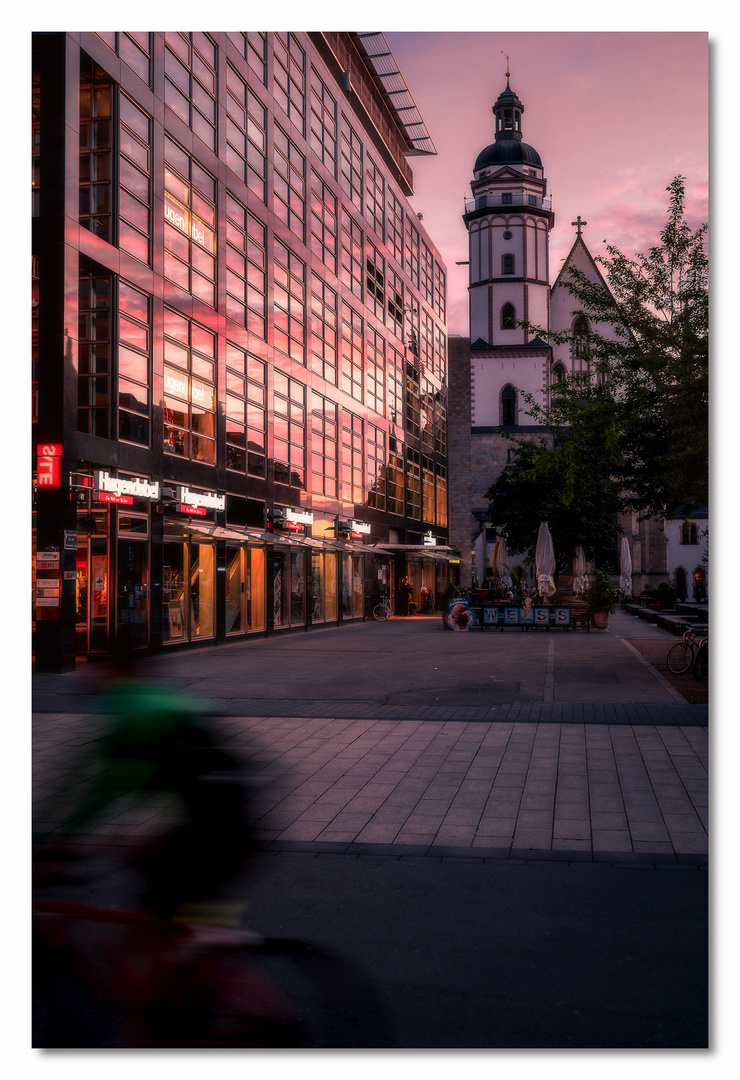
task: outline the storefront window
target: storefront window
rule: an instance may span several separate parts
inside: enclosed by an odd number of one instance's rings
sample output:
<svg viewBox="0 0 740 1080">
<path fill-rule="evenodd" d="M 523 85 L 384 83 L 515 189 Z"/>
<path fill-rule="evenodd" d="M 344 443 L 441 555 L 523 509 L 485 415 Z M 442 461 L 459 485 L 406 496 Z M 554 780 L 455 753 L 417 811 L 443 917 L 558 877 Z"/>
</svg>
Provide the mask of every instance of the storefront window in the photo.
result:
<svg viewBox="0 0 740 1080">
<path fill-rule="evenodd" d="M 105 652 L 108 644 L 108 602 L 109 590 L 108 567 L 108 513 L 89 513 L 86 507 L 78 513 L 76 565 L 76 652 L 81 655 L 91 652 Z"/>
<path fill-rule="evenodd" d="M 231 546 L 227 548 L 226 587 L 226 634 L 236 634 L 265 628 L 265 602 L 264 579 L 265 554 L 263 549 Z"/>
<path fill-rule="evenodd" d="M 214 637 L 216 604 L 215 597 L 216 569 L 215 545 L 207 542 L 194 542 L 172 540 L 166 543 L 163 572 L 163 643 L 191 640 Z"/>
<path fill-rule="evenodd" d="M 187 603 L 184 585 L 186 572 L 187 544 L 170 542 L 165 547 L 163 574 L 163 642 L 168 642 L 184 640 L 186 636 Z"/>
<path fill-rule="evenodd" d="M 291 555 L 291 625 L 303 624 L 305 620 L 305 553 L 293 551 Z"/>
<path fill-rule="evenodd" d="M 289 625 L 289 611 L 290 590 L 288 553 L 275 552 L 273 558 L 273 624 L 275 628 L 281 628 Z"/>
<path fill-rule="evenodd" d="M 117 645 L 119 649 L 146 647 L 148 641 L 149 602 L 148 595 L 148 541 L 122 534 L 119 526 L 118 555 L 117 623 Z"/>
<path fill-rule="evenodd" d="M 213 637 L 215 633 L 215 545 L 207 543 L 194 543 L 191 548 L 190 593 L 191 599 L 191 615 L 190 619 L 191 639 Z"/>
<path fill-rule="evenodd" d="M 363 557 L 344 554 L 341 557 L 341 569 L 342 573 L 341 586 L 341 605 L 342 615 L 344 619 L 362 618 L 364 614 L 363 581 Z"/>
<path fill-rule="evenodd" d="M 363 556 L 352 556 L 352 563 L 353 611 L 354 617 L 362 619 L 364 615 L 363 582 Z"/>
<path fill-rule="evenodd" d="M 312 554 L 311 558 L 312 566 L 312 579 L 311 583 L 312 591 L 312 622 L 324 622 L 323 567 L 323 555 L 319 554 Z"/>
<path fill-rule="evenodd" d="M 325 619 L 328 621 L 334 621 L 338 618 L 337 575 L 337 556 L 333 553 L 325 555 L 324 568 L 325 610 Z"/>
</svg>

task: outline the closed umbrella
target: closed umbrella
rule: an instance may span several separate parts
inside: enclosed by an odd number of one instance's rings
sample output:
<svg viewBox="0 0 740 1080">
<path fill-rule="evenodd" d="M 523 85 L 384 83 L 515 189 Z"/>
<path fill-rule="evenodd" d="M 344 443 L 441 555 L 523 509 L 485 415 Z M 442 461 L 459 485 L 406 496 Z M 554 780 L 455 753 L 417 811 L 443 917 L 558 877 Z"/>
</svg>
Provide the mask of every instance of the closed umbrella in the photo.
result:
<svg viewBox="0 0 740 1080">
<path fill-rule="evenodd" d="M 625 596 L 632 595 L 632 563 L 628 539 L 626 536 L 622 538 L 620 554 L 620 589 Z"/>
<path fill-rule="evenodd" d="M 586 584 L 585 573 L 586 562 L 585 557 L 585 553 L 583 547 L 579 544 L 576 549 L 574 564 L 574 591 L 579 594 L 583 592 Z"/>
<path fill-rule="evenodd" d="M 555 556 L 549 527 L 546 522 L 542 522 L 539 529 L 535 552 L 535 563 L 539 595 L 548 597 L 554 594 L 556 590 L 553 577 L 555 570 Z"/>
<path fill-rule="evenodd" d="M 511 578 L 506 568 L 508 561 L 508 557 L 505 539 L 502 537 L 497 540 L 494 546 L 492 562 L 492 570 L 494 579 L 498 578 L 501 584 L 505 588 L 511 587 Z"/>
</svg>

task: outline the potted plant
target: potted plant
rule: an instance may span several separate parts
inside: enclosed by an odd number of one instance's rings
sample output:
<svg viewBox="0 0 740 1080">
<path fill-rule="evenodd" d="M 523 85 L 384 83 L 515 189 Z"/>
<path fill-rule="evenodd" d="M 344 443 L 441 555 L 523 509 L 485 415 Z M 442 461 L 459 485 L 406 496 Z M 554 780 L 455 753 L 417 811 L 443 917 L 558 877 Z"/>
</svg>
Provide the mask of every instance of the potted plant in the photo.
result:
<svg viewBox="0 0 740 1080">
<path fill-rule="evenodd" d="M 612 574 L 608 569 L 602 568 L 589 573 L 589 585 L 584 594 L 591 610 L 592 622 L 596 629 L 603 630 L 607 629 L 609 615 L 615 612 L 618 595 L 618 591 L 612 583 Z"/>
</svg>

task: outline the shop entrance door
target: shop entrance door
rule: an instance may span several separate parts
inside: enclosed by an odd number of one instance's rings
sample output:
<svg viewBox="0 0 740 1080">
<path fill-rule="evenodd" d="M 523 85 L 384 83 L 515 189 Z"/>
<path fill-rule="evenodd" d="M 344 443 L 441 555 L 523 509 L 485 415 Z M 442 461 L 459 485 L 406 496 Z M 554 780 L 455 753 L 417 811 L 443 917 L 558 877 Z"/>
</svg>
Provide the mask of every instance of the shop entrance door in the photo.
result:
<svg viewBox="0 0 740 1080">
<path fill-rule="evenodd" d="M 105 653 L 108 647 L 108 593 L 109 587 L 107 536 L 91 536 L 78 532 L 76 562 L 76 652 L 78 656 L 85 656 L 89 653 Z"/>
</svg>

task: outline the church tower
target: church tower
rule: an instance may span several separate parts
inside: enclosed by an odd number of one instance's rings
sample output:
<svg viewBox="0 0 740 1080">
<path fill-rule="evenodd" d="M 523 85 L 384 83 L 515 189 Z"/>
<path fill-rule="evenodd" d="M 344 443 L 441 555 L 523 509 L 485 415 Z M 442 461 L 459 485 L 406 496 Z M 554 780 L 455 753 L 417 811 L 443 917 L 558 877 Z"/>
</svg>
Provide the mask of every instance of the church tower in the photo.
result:
<svg viewBox="0 0 740 1080">
<path fill-rule="evenodd" d="M 555 223 L 542 162 L 537 150 L 523 141 L 522 122 L 524 105 L 510 86 L 510 71 L 506 69 L 507 85 L 492 108 L 495 120 L 495 141 L 484 148 L 476 159 L 471 187 L 472 196 L 466 203 L 463 218 L 469 234 L 469 291 L 470 339 L 496 347 L 528 344 L 526 331 L 515 326 L 516 322 L 527 321 L 547 328 L 549 324 L 549 232 Z"/>
</svg>

